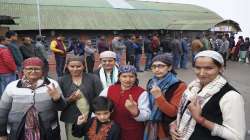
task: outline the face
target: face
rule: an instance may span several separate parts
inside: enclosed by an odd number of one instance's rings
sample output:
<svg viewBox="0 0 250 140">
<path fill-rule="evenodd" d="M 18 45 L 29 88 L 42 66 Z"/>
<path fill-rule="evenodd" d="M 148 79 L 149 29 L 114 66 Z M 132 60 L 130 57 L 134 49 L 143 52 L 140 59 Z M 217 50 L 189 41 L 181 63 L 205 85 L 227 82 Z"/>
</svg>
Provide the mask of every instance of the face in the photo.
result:
<svg viewBox="0 0 250 140">
<path fill-rule="evenodd" d="M 24 76 L 29 80 L 32 81 L 36 81 L 40 79 L 43 75 L 42 67 L 40 66 L 26 66 L 23 71 L 24 72 Z"/>
<path fill-rule="evenodd" d="M 121 84 L 121 86 L 126 89 L 127 89 L 131 88 L 134 84 L 136 80 L 136 78 L 135 74 L 131 73 L 123 73 L 119 76 L 119 80 Z"/>
<path fill-rule="evenodd" d="M 32 41 L 30 37 L 25 37 L 24 39 L 24 43 L 27 44 L 31 44 L 31 40 Z"/>
<path fill-rule="evenodd" d="M 17 41 L 18 39 L 18 35 L 16 34 L 12 36 L 11 35 L 11 40 Z"/>
<path fill-rule="evenodd" d="M 112 70 L 115 65 L 115 59 L 113 58 L 102 58 L 101 61 L 102 67 L 106 70 Z"/>
<path fill-rule="evenodd" d="M 72 77 L 73 76 L 80 76 L 82 73 L 84 69 L 84 64 L 83 66 L 82 62 L 78 61 L 72 61 L 68 63 L 67 67 Z"/>
<path fill-rule="evenodd" d="M 206 85 L 215 79 L 219 74 L 222 68 L 218 67 L 213 61 L 212 58 L 206 57 L 201 57 L 197 58 L 195 62 L 195 66 L 194 70 L 196 74 L 196 75 L 201 82 L 201 83 L 204 87 Z"/>
<path fill-rule="evenodd" d="M 106 110 L 102 111 L 96 111 L 95 114 L 96 118 L 101 122 L 103 123 L 106 122 L 110 121 L 111 112 L 109 110 Z"/>
<path fill-rule="evenodd" d="M 88 45 L 86 46 L 91 46 L 92 45 L 91 40 L 87 40 L 86 44 Z"/>
<path fill-rule="evenodd" d="M 155 76 L 160 79 L 164 77 L 170 70 L 171 72 L 172 66 L 170 65 L 171 66 L 164 64 L 166 63 L 164 63 L 160 61 L 155 61 L 151 66 L 152 71 Z"/>
</svg>

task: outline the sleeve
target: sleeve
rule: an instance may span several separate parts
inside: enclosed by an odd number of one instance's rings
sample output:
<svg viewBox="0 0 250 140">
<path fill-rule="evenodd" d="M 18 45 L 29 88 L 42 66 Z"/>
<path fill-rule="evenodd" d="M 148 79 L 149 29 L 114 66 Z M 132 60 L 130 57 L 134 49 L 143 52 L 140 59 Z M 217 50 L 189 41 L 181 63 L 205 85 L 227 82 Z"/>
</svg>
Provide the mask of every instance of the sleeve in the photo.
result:
<svg viewBox="0 0 250 140">
<path fill-rule="evenodd" d="M 55 42 L 57 41 L 52 41 L 50 45 L 50 48 L 52 52 L 63 53 L 63 51 L 59 49 L 56 48 L 57 43 Z"/>
<path fill-rule="evenodd" d="M 175 90 L 171 99 L 169 103 L 162 94 L 160 97 L 156 98 L 156 103 L 160 110 L 165 114 L 170 117 L 175 117 L 177 113 L 178 108 L 182 95 L 184 92 L 186 88 L 186 85 L 183 83 L 181 83 L 179 87 Z"/>
<path fill-rule="evenodd" d="M 93 121 L 93 117 L 92 119 L 89 119 L 86 123 L 79 125 L 78 126 L 76 121 L 77 121 L 77 120 L 74 122 L 72 126 L 72 135 L 79 138 L 83 136 L 86 136 L 87 133 L 89 128 L 91 125 Z"/>
<path fill-rule="evenodd" d="M 0 137 L 3 136 L 7 136 L 7 129 L 8 115 L 10 110 L 12 106 L 12 102 L 13 100 L 11 96 L 9 95 L 11 87 L 10 88 L 10 84 L 9 84 L 4 91 L 1 97 L 0 102 Z"/>
<path fill-rule="evenodd" d="M 106 88 L 101 92 L 99 96 L 107 97 L 108 91 L 108 87 Z"/>
<path fill-rule="evenodd" d="M 16 71 L 16 66 L 15 61 L 9 49 L 7 49 L 2 53 L 3 55 L 2 59 L 3 58 L 2 62 L 3 61 L 6 67 L 8 67 L 8 69 L 10 69 L 12 71 Z"/>
<path fill-rule="evenodd" d="M 246 125 L 244 107 L 244 101 L 242 96 L 238 93 L 234 91 L 228 91 L 230 92 L 226 94 L 221 98 L 220 102 L 220 106 L 222 113 L 223 119 L 223 123 L 222 125 L 216 124 L 212 130 L 211 134 L 214 136 L 218 136 L 225 139 L 230 140 L 245 140 L 246 129 Z"/>
<path fill-rule="evenodd" d="M 109 132 L 109 134 L 107 140 L 119 140 L 120 138 L 120 131 L 121 131 L 119 126 L 118 125 L 114 123 L 111 128 Z"/>
<path fill-rule="evenodd" d="M 102 83 L 101 82 L 97 75 L 94 75 L 93 73 L 95 87 L 95 91 L 98 97 L 99 93 L 100 94 L 103 89 Z"/>
<path fill-rule="evenodd" d="M 133 119 L 137 120 L 135 121 L 145 121 L 149 119 L 150 117 L 151 111 L 149 107 L 149 101 L 148 94 L 145 90 L 139 97 L 138 102 L 139 115 Z"/>
</svg>

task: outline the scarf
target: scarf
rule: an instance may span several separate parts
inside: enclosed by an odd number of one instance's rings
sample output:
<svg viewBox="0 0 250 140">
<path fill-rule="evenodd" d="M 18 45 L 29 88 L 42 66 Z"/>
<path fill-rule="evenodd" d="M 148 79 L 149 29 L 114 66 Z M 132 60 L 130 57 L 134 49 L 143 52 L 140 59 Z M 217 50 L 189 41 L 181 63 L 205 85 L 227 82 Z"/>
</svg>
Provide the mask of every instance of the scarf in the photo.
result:
<svg viewBox="0 0 250 140">
<path fill-rule="evenodd" d="M 40 130 L 39 119 L 37 110 L 34 105 L 32 105 L 27 112 L 25 122 L 24 134 L 25 140 L 40 140 L 41 136 L 40 135 Z M 22 80 L 21 80 L 23 89 L 24 88 L 29 88 L 33 90 L 42 85 L 43 85 L 44 81 L 43 79 L 39 79 L 36 83 L 30 83 L 28 79 L 24 76 Z M 36 94 L 35 92 L 34 94 Z"/>
<path fill-rule="evenodd" d="M 102 66 L 100 70 L 99 72 L 100 78 L 100 79 L 102 83 L 104 89 L 113 84 L 118 80 L 118 68 L 115 66 L 112 71 L 110 77 L 108 76 L 107 75 L 104 70 Z"/>
<path fill-rule="evenodd" d="M 161 90 L 164 95 L 164 97 L 167 90 L 168 90 L 170 86 L 171 86 L 179 81 L 173 73 L 169 72 L 161 79 L 159 79 L 154 76 L 149 82 L 147 86 L 147 91 L 149 92 L 148 97 L 149 95 L 149 100 L 151 112 L 150 121 L 148 121 L 145 127 L 144 138 L 144 140 L 155 140 L 157 139 L 158 129 L 158 122 L 160 122 L 162 118 L 162 113 L 155 103 L 155 99 L 153 95 L 150 92 L 153 86 L 157 85 Z"/>
<path fill-rule="evenodd" d="M 192 98 L 196 96 L 199 101 L 202 109 L 206 103 L 210 100 L 210 98 L 218 92 L 219 92 L 222 87 L 226 84 L 226 81 L 222 76 L 218 75 L 215 79 L 208 84 L 202 88 L 202 87 L 199 80 L 197 79 L 190 83 L 184 93 L 181 101 L 180 106 L 178 110 L 177 119 L 177 125 L 178 131 L 182 132 L 183 134 L 183 140 L 188 140 L 192 134 L 196 125 L 196 121 L 192 118 L 191 112 L 187 108 L 188 104 Z"/>
</svg>

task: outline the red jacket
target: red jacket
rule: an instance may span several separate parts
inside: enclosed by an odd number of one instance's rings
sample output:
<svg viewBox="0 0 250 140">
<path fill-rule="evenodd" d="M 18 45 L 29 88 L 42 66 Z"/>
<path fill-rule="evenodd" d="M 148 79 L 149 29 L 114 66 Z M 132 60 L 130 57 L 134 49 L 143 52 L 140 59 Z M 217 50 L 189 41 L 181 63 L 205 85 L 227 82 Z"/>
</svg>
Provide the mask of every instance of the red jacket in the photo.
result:
<svg viewBox="0 0 250 140">
<path fill-rule="evenodd" d="M 4 46 L 4 48 L 1 44 L 0 49 L 0 74 L 4 74 L 13 73 L 16 71 L 16 65 L 13 57 L 10 51 L 7 47 Z"/>
<path fill-rule="evenodd" d="M 135 86 L 127 90 L 122 93 L 120 84 L 116 84 L 111 86 L 110 86 L 108 90 L 108 96 L 107 96 L 114 104 L 114 112 L 113 112 L 111 117 L 121 128 L 121 139 L 119 140 L 143 140 L 144 128 L 144 123 L 142 122 L 137 122 L 130 113 L 125 107 L 124 105 L 127 98 L 128 99 L 129 98 L 129 94 L 131 94 L 134 100 L 137 102 L 141 94 L 145 90 L 138 86 Z"/>
</svg>

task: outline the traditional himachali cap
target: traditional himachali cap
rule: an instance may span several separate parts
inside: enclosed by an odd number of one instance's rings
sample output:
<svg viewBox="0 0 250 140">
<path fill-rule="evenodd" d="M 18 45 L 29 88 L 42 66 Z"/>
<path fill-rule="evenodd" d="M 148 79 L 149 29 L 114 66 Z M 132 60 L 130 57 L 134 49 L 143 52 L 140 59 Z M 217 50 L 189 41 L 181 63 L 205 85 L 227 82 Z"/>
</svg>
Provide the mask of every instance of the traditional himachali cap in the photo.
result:
<svg viewBox="0 0 250 140">
<path fill-rule="evenodd" d="M 32 66 L 39 66 L 43 67 L 44 65 L 43 61 L 39 58 L 37 57 L 32 57 L 25 59 L 23 62 L 23 67 Z"/>
<path fill-rule="evenodd" d="M 206 51 L 202 51 L 197 54 L 196 55 L 194 59 L 195 60 L 199 57 L 209 57 L 216 60 L 217 61 L 222 65 L 224 65 L 224 61 L 222 55 L 219 53 L 215 51 L 211 50 L 204 50 Z"/>
<path fill-rule="evenodd" d="M 85 59 L 81 56 L 71 56 L 67 58 L 67 64 L 72 61 L 78 61 L 83 62 L 84 60 Z"/>
<path fill-rule="evenodd" d="M 118 71 L 119 75 L 121 73 L 136 73 L 136 68 L 134 66 L 130 65 L 123 65 L 119 67 Z"/>
<path fill-rule="evenodd" d="M 163 53 L 165 54 L 161 54 L 156 56 L 152 59 L 152 63 L 156 61 L 158 61 L 163 62 L 163 63 L 172 65 L 173 63 L 173 58 L 172 54 L 168 53 Z"/>
<path fill-rule="evenodd" d="M 114 58 L 115 60 L 116 56 L 116 53 L 112 51 L 105 51 L 101 53 L 100 54 L 100 59 L 105 58 Z"/>
</svg>

